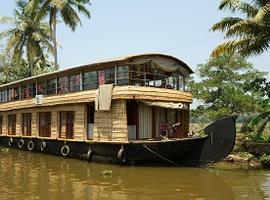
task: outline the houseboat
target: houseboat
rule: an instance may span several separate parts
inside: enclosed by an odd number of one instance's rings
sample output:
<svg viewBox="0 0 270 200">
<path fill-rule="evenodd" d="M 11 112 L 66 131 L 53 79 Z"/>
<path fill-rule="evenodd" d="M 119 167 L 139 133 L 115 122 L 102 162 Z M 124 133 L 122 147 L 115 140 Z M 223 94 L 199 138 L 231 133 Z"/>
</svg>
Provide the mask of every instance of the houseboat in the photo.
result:
<svg viewBox="0 0 270 200">
<path fill-rule="evenodd" d="M 87 161 L 107 162 L 136 165 L 159 164 L 194 166 L 205 166 L 222 159 L 230 153 L 234 145 L 235 139 L 235 116 L 221 119 L 206 127 L 203 136 L 189 136 L 190 106 L 192 99 L 192 94 L 186 91 L 186 80 L 192 72 L 189 66 L 177 58 L 168 55 L 158 54 L 141 54 L 89 64 L 82 65 L 31 77 L 0 86 L 0 142 L 2 146 L 30 151 L 47 153 L 67 157 L 74 157 L 89 160 Z"/>
</svg>

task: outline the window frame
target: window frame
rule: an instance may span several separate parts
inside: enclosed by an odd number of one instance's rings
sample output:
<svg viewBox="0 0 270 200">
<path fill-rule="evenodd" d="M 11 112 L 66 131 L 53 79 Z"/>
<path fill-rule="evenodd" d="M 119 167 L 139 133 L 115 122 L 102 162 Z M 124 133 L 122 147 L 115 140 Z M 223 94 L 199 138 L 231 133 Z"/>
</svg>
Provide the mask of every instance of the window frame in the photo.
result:
<svg viewBox="0 0 270 200">
<path fill-rule="evenodd" d="M 21 124 L 22 131 L 22 135 L 25 136 L 31 136 L 32 134 L 32 113 L 22 113 L 22 126 Z"/>
<path fill-rule="evenodd" d="M 51 112 L 39 112 L 39 137 L 51 137 L 51 121 L 52 123 L 51 118 L 52 120 L 51 114 L 52 116 Z M 42 120 L 46 121 L 44 122 L 44 126 L 43 127 L 41 122 Z M 46 131 L 47 130 L 49 131 Z"/>
<path fill-rule="evenodd" d="M 8 127 L 7 125 L 8 131 L 8 135 L 16 135 L 16 118 L 17 118 L 16 114 L 9 114 L 8 116 L 7 114 Z"/>
<path fill-rule="evenodd" d="M 74 139 L 74 130 L 75 116 L 75 112 L 73 111 L 62 111 L 60 112 L 59 113 L 59 138 L 70 139 Z M 63 126 L 64 128 L 66 130 L 63 130 Z"/>
</svg>

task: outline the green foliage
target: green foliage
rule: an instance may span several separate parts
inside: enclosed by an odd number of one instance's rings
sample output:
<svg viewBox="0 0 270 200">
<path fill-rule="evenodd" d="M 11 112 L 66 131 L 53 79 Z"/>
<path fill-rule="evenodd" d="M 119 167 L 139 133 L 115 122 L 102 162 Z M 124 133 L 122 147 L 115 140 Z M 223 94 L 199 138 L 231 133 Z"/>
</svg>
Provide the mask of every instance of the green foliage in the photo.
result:
<svg viewBox="0 0 270 200">
<path fill-rule="evenodd" d="M 0 17 L 0 23 L 5 24 L 11 24 L 12 28 L 0 33 L 0 40 L 5 39 L 6 43 L 6 54 L 12 58 L 7 66 L 0 66 L 2 73 L 7 70 L 10 74 L 13 70 L 23 70 L 29 72 L 28 76 L 36 75 L 41 72 L 47 71 L 55 68 L 50 63 L 49 59 L 52 54 L 55 58 L 55 66 L 58 67 L 56 50 L 57 46 L 56 35 L 56 28 L 57 18 L 61 17 L 64 23 L 74 31 L 77 26 L 82 23 L 78 14 L 81 13 L 90 18 L 90 14 L 86 6 L 89 2 L 89 0 L 71 0 L 67 1 L 59 0 L 17 0 L 16 3 L 17 7 L 14 11 L 14 17 Z M 10 69 L 14 66 L 19 69 Z M 24 69 L 26 65 L 30 69 Z M 10 80 L 16 79 L 12 77 Z M 4 80 L 4 82 L 9 81 L 9 80 Z"/>
<path fill-rule="evenodd" d="M 260 162 L 265 166 L 270 166 L 270 155 L 264 154 L 260 157 Z"/>
<path fill-rule="evenodd" d="M 270 102 L 268 99 L 268 105 L 263 107 L 264 108 L 264 112 L 260 113 L 256 115 L 251 118 L 249 124 L 248 122 L 247 127 L 253 132 L 255 139 L 257 138 L 261 138 L 264 140 L 265 140 L 264 137 L 267 137 L 267 143 L 268 142 L 270 142 L 270 135 L 270 131 L 263 134 L 264 133 L 266 129 L 268 124 L 270 124 Z M 269 127 L 268 128 L 269 130 Z"/>
<path fill-rule="evenodd" d="M 31 73 L 30 72 L 30 68 L 28 64 L 28 62 L 23 59 L 15 60 L 8 56 L 4 50 L 0 51 L 0 85 L 3 84 L 18 80 L 29 77 Z M 46 63 L 46 66 L 41 65 L 36 65 L 33 72 L 35 74 L 40 74 L 48 72 L 53 71 L 55 70 L 54 65 L 50 63 Z"/>
<path fill-rule="evenodd" d="M 243 58 L 239 56 L 231 54 L 226 54 L 216 58 L 212 58 L 205 64 L 198 65 L 197 72 L 199 82 L 195 82 L 194 77 L 190 80 L 188 85 L 195 98 L 203 101 L 203 105 L 197 108 L 195 112 L 198 116 L 202 114 L 211 119 L 215 119 L 235 114 L 242 114 L 251 112 L 255 112 L 261 109 L 257 102 L 261 102 L 261 97 L 259 93 L 255 91 L 250 91 L 244 90 L 245 84 L 259 77 L 262 77 L 266 74 L 254 69 L 251 63 L 249 63 Z"/>
<path fill-rule="evenodd" d="M 256 55 L 262 53 L 268 49 L 270 44 L 270 33 L 269 29 L 270 25 L 270 0 L 257 0 L 251 1 L 247 3 L 243 0 L 222 0 L 219 7 L 220 10 L 229 10 L 233 13 L 240 13 L 243 18 L 239 17 L 228 17 L 224 18 L 220 21 L 212 26 L 212 31 L 220 31 L 224 33 L 226 38 L 232 38 L 232 40 L 224 42 L 224 43 L 219 45 L 214 51 L 213 49 L 212 56 L 216 57 L 224 53 L 236 52 L 244 56 Z"/>
<path fill-rule="evenodd" d="M 5 31 L 0 33 L 0 39 L 7 39 L 7 44 L 5 49 L 7 54 L 11 56 L 13 65 L 19 63 L 26 58 L 29 69 L 29 76 L 35 75 L 34 68 L 39 67 L 46 67 L 47 62 L 47 58 L 52 51 L 53 47 L 51 43 L 52 40 L 50 30 L 48 25 L 42 21 L 36 22 L 34 19 L 39 9 L 38 4 L 30 4 L 25 1 L 19 0 L 17 3 L 17 9 L 15 9 L 15 14 L 14 18 L 4 17 L 0 18 L 0 23 L 4 23 L 9 22 L 13 27 Z"/>
<path fill-rule="evenodd" d="M 248 84 L 245 86 L 245 90 L 249 90 L 258 91 L 262 94 L 260 95 L 267 98 L 265 99 L 269 99 L 270 97 L 270 81 L 269 81 L 265 78 L 258 78 L 252 81 Z M 266 104 L 269 102 L 261 102 Z"/>
</svg>

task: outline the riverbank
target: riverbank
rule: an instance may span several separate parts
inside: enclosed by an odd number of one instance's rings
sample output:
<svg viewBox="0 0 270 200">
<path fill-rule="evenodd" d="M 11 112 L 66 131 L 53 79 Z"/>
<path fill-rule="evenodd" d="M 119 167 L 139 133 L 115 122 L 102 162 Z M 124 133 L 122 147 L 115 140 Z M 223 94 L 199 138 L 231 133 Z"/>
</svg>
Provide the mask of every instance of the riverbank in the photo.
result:
<svg viewBox="0 0 270 200">
<path fill-rule="evenodd" d="M 244 134 L 242 134 L 238 133 L 237 136 L 234 149 L 233 150 L 230 155 L 229 155 L 222 161 L 216 163 L 211 166 L 212 167 L 222 169 L 236 169 L 253 170 L 266 169 L 270 169 L 270 166 L 268 162 L 268 156 L 264 155 L 265 151 L 265 150 L 261 149 L 263 150 L 260 153 L 257 147 L 257 153 L 256 151 L 252 151 L 248 148 L 247 141 Z"/>
</svg>

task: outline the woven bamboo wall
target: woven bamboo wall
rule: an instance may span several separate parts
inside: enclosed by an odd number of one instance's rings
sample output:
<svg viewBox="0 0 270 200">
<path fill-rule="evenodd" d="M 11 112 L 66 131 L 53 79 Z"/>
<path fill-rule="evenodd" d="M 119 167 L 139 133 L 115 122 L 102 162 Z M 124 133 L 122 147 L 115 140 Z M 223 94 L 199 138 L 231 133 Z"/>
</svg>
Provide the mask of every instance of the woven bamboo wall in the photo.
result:
<svg viewBox="0 0 270 200">
<path fill-rule="evenodd" d="M 192 96 L 189 92 L 185 92 L 176 90 L 149 87 L 131 86 L 115 86 L 113 90 L 113 99 L 131 99 L 161 101 L 168 101 L 179 102 L 192 103 Z M 50 96 L 44 97 L 43 104 L 42 106 L 49 106 L 62 105 L 63 103 L 68 104 L 80 103 L 87 102 L 94 102 L 95 100 L 96 90 L 87 90 L 89 91 L 84 91 L 59 95 Z M 21 100 L 12 102 L 4 103 L 0 103 L 0 112 L 5 111 L 17 109 L 33 108 L 38 107 L 35 103 L 35 99 L 29 99 L 25 100 Z"/>
<path fill-rule="evenodd" d="M 126 101 L 124 100 L 115 100 L 113 101 L 112 102 L 111 111 L 105 111 L 95 112 L 94 133 L 94 141 L 127 141 L 128 139 L 128 131 L 126 113 Z"/>
<path fill-rule="evenodd" d="M 22 118 L 21 120 L 22 113 L 32 113 L 32 136 L 37 136 L 39 135 L 38 130 L 39 130 L 38 125 L 38 112 L 51 112 L 51 123 L 52 121 L 51 128 L 51 138 L 58 138 L 59 136 L 59 123 L 60 119 L 59 114 L 60 111 L 74 111 L 75 116 L 74 121 L 74 139 L 77 140 L 82 140 L 84 139 L 86 134 L 85 119 L 85 104 L 73 104 L 71 105 L 63 105 L 55 107 L 46 107 L 27 109 L 15 110 L 17 111 L 2 112 L 3 118 L 3 135 L 7 135 L 7 116 L 10 114 L 16 114 L 16 135 L 21 136 L 22 134 L 22 130 L 21 126 Z"/>
<path fill-rule="evenodd" d="M 192 97 L 191 93 L 171 89 L 157 88 L 151 87 L 131 86 L 117 86 L 114 88 L 113 95 L 113 99 L 137 99 L 139 100 L 166 101 L 181 102 L 192 103 Z"/>
</svg>

